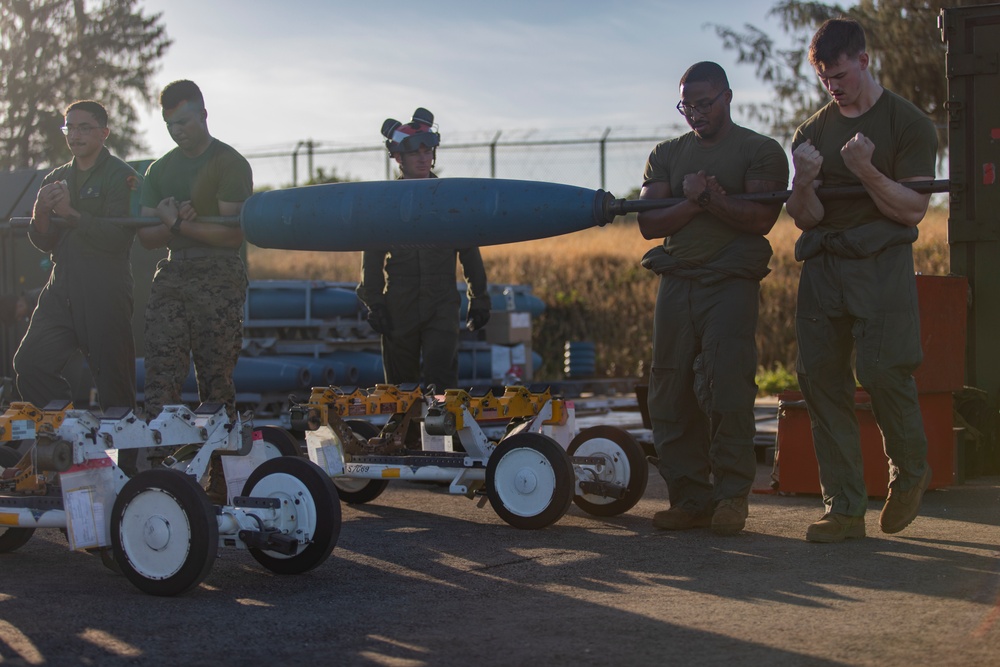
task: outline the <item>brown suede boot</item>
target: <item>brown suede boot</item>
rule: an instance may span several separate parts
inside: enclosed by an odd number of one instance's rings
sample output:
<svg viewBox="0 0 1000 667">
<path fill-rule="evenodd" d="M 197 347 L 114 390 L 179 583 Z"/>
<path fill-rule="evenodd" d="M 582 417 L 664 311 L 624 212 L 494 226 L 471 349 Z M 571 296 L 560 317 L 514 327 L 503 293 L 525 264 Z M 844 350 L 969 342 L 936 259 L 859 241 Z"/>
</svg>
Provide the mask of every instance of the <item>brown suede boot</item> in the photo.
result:
<svg viewBox="0 0 1000 667">
<path fill-rule="evenodd" d="M 720 535 L 735 535 L 744 529 L 748 512 L 748 502 L 746 498 L 730 498 L 721 500 L 716 507 L 711 520 L 711 529 L 713 533 Z"/>
<path fill-rule="evenodd" d="M 917 516 L 923 495 L 931 480 L 931 470 L 928 466 L 916 485 L 905 491 L 899 491 L 890 485 L 888 497 L 880 515 L 880 527 L 883 533 L 891 534 L 900 532 L 910 524 Z"/>
<path fill-rule="evenodd" d="M 854 538 L 862 538 L 866 537 L 865 526 L 865 516 L 858 517 L 835 513 L 827 513 L 819 520 L 808 527 L 806 535 L 806 539 L 811 542 L 828 543 L 835 543 Z"/>
</svg>

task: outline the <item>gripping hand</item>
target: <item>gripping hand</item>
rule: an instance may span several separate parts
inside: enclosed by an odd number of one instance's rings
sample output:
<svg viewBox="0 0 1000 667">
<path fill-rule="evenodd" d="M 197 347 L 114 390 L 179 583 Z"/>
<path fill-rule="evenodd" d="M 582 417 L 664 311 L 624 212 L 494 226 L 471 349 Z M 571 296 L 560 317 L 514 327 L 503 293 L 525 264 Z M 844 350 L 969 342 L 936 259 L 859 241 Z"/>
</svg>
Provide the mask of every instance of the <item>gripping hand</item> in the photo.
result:
<svg viewBox="0 0 1000 667">
<path fill-rule="evenodd" d="M 466 327 L 469 331 L 477 331 L 483 328 L 488 322 L 490 318 L 490 310 L 487 308 L 473 308 L 469 310 Z"/>
</svg>

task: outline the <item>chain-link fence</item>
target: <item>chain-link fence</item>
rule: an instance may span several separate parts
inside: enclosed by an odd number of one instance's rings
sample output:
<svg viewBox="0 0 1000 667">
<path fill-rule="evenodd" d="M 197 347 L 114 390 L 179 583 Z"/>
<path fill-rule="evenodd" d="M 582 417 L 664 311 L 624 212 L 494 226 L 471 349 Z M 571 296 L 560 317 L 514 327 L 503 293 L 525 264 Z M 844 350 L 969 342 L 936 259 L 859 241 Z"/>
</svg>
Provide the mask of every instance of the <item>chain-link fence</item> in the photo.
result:
<svg viewBox="0 0 1000 667">
<path fill-rule="evenodd" d="M 641 185 L 642 174 L 646 159 L 656 143 L 678 133 L 673 129 L 665 129 L 662 136 L 621 136 L 609 128 L 598 136 L 568 139 L 505 139 L 500 132 L 490 139 L 458 143 L 446 142 L 438 148 L 435 172 L 442 177 L 498 178 L 555 182 L 596 189 L 602 188 L 622 198 Z M 382 145 L 330 148 L 321 142 L 303 141 L 290 150 L 246 154 L 254 169 L 255 183 L 275 188 L 301 185 L 313 179 L 336 177 L 341 180 L 362 181 L 384 180 L 396 177 L 396 166 Z"/>
</svg>

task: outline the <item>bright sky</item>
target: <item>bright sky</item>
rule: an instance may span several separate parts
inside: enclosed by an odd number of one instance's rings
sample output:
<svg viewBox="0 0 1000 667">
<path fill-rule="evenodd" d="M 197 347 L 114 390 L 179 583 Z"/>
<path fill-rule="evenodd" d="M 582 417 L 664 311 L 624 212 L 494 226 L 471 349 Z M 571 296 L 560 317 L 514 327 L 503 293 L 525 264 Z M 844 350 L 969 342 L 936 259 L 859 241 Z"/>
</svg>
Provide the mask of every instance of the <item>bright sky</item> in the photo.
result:
<svg viewBox="0 0 1000 667">
<path fill-rule="evenodd" d="M 337 0 L 141 0 L 145 13 L 161 12 L 172 43 L 155 78 L 157 91 L 173 79 L 189 78 L 197 82 L 205 94 L 211 133 L 245 153 L 291 149 L 301 140 L 312 139 L 327 147 L 379 144 L 381 123 L 388 116 L 407 122 L 416 106 L 433 111 L 445 141 L 484 141 L 502 129 L 506 138 L 599 136 L 604 129 L 657 136 L 674 135 L 681 119 L 675 110 L 678 78 L 691 63 L 712 59 L 728 70 L 737 103 L 765 98 L 769 91 L 755 80 L 750 66 L 736 65 L 734 52 L 725 51 L 708 22 L 740 28 L 747 22 L 766 29 L 777 25 L 765 15 L 776 0 L 715 0 L 698 2 L 667 0 L 502 0 L 496 3 L 473 0 L 379 0 L 372 2 Z M 154 157 L 173 147 L 156 107 L 144 115 L 141 129 Z"/>
</svg>

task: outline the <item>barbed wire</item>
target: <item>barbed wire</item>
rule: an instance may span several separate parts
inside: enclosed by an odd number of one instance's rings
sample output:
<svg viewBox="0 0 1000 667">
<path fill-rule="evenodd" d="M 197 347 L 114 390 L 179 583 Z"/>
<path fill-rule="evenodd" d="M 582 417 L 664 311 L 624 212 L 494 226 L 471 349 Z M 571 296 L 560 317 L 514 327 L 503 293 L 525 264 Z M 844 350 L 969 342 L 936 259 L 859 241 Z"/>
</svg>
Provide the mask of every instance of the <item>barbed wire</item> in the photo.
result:
<svg viewBox="0 0 1000 667">
<path fill-rule="evenodd" d="M 629 127 L 589 128 L 558 133 L 538 130 L 480 131 L 447 135 L 438 150 L 435 170 L 440 176 L 455 177 L 500 178 L 557 182 L 625 194 L 640 186 L 643 168 L 650 151 L 658 142 L 681 133 L 687 129 L 677 124 L 645 128 Z M 332 178 L 357 181 L 383 180 L 396 177 L 395 164 L 381 143 L 354 143 L 343 140 L 319 140 L 307 139 L 290 146 L 271 146 L 242 150 L 254 168 L 255 182 L 259 187 L 279 188 Z"/>
</svg>

